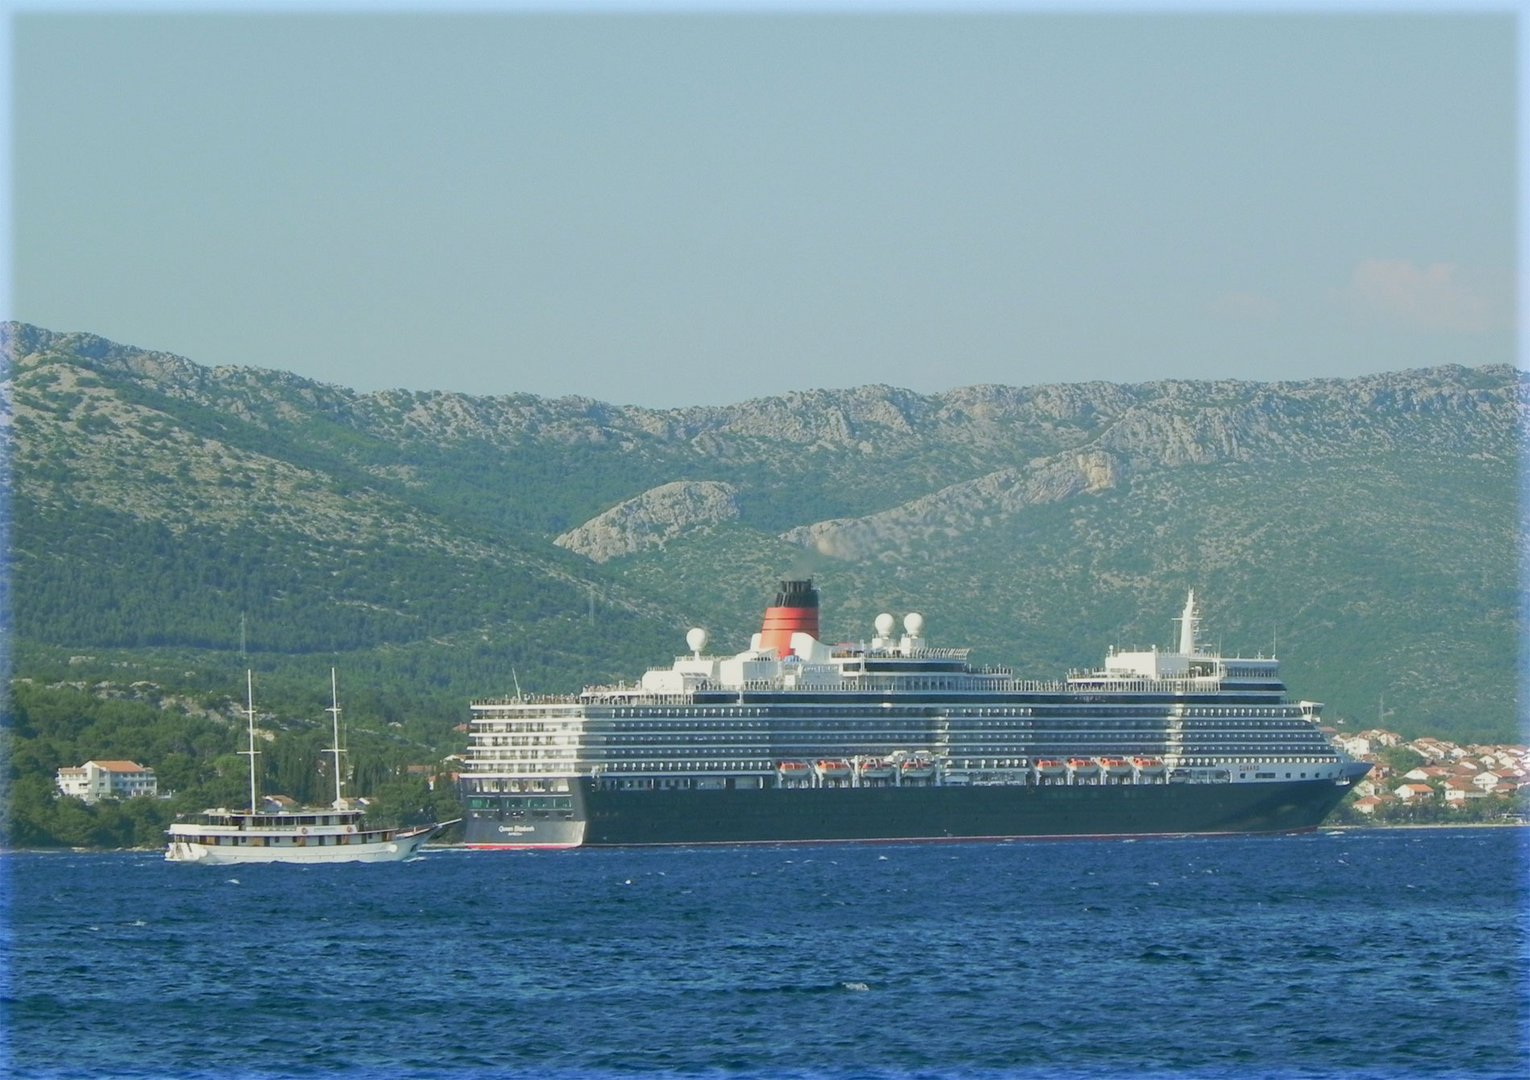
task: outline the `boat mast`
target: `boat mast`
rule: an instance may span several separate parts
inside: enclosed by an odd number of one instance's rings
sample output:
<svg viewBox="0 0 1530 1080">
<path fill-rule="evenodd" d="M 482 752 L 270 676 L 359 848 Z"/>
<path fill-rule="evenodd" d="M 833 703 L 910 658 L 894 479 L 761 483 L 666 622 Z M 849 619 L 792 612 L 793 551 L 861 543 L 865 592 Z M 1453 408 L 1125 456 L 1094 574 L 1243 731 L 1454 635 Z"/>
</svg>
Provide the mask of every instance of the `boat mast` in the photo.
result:
<svg viewBox="0 0 1530 1080">
<path fill-rule="evenodd" d="M 249 756 L 250 813 L 258 813 L 257 800 L 255 758 L 259 752 L 255 748 L 254 712 L 253 703 L 253 679 L 251 670 L 247 668 L 247 706 L 248 750 L 238 752 Z"/>
<path fill-rule="evenodd" d="M 342 793 L 342 785 L 340 755 L 344 752 L 340 746 L 338 720 L 340 709 L 338 702 L 336 669 L 332 667 L 331 671 L 332 691 L 332 706 L 327 709 L 332 715 L 334 745 L 325 752 L 333 755 L 335 794 L 334 809 L 344 809 L 344 801 Z"/>
</svg>

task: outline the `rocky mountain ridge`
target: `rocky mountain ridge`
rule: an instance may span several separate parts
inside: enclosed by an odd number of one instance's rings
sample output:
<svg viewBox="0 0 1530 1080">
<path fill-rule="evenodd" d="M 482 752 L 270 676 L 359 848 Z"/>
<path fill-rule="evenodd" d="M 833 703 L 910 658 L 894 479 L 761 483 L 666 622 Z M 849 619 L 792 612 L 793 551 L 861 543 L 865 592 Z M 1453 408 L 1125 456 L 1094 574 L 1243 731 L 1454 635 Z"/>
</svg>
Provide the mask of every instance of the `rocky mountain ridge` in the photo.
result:
<svg viewBox="0 0 1530 1080">
<path fill-rule="evenodd" d="M 405 650 L 417 675 L 465 696 L 505 686 L 512 667 L 568 688 L 601 671 L 633 676 L 691 623 L 709 624 L 715 641 L 744 637 L 776 575 L 816 571 L 853 625 L 887 606 L 947 611 L 948 640 L 984 643 L 998 661 L 1024 657 L 1043 675 L 1110 645 L 1154 639 L 1184 586 L 1221 599 L 1220 624 L 1227 633 L 1288 642 L 1299 676 L 1342 676 L 1336 706 L 1358 716 L 1378 698 L 1420 701 L 1417 725 L 1447 722 L 1462 700 L 1512 728 L 1517 629 L 1518 467 L 1527 397 L 1525 374 L 1506 367 L 1436 369 L 1284 383 L 1234 381 L 967 387 L 929 396 L 884 386 L 793 393 L 736 405 L 649 410 L 574 398 L 478 397 L 435 391 L 356 392 L 271 369 L 217 368 L 92 337 L 5 324 L 4 437 L 16 514 L 10 564 L 22 639 L 61 648 L 231 647 L 229 612 L 251 611 L 273 649 Z M 75 609 L 103 602 L 110 618 L 85 619 Z"/>
<path fill-rule="evenodd" d="M 729 484 L 705 481 L 676 481 L 653 488 L 621 503 L 588 522 L 555 538 L 554 543 L 600 563 L 650 547 L 662 547 L 666 541 L 707 525 L 737 520 L 740 514 L 736 490 Z"/>
<path fill-rule="evenodd" d="M 16 373 L 59 361 L 81 363 L 102 374 L 118 374 L 149 390 L 267 427 L 316 413 L 381 438 L 449 444 L 476 441 L 507 447 L 527 438 L 632 451 L 651 443 L 683 445 L 723 457 L 747 456 L 753 439 L 810 453 L 821 450 L 879 455 L 937 442 L 984 448 L 1010 448 L 1018 439 L 1073 444 L 1087 436 L 1116 452 L 1143 455 L 1168 466 L 1237 457 L 1250 460 L 1271 449 L 1321 451 L 1323 439 L 1307 427 L 1319 417 L 1375 431 L 1377 439 L 1406 416 L 1468 414 L 1512 408 L 1524 375 L 1507 366 L 1471 369 L 1453 366 L 1335 379 L 1277 382 L 1164 380 L 1130 385 L 1097 382 L 1019 387 L 979 384 L 928 396 L 879 384 L 838 391 L 801 391 L 724 406 L 692 406 L 666 410 L 612 405 L 582 397 L 548 399 L 525 394 L 476 396 L 443 391 L 396 390 L 361 393 L 273 369 L 203 366 L 172 354 L 133 349 L 84 333 L 57 333 L 15 323 L 0 324 L 0 345 Z"/>
</svg>

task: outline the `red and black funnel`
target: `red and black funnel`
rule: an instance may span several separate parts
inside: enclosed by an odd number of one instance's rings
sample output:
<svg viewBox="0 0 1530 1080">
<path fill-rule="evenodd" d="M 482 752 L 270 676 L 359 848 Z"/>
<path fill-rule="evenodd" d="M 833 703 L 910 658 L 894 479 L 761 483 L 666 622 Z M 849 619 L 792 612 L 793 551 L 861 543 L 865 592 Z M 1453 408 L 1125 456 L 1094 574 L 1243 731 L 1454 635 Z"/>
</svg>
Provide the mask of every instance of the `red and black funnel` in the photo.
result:
<svg viewBox="0 0 1530 1080">
<path fill-rule="evenodd" d="M 783 658 L 793 653 L 790 645 L 792 634 L 798 632 L 806 633 L 817 639 L 819 634 L 819 596 L 810 579 L 782 580 L 774 605 L 766 609 L 762 627 L 760 645 L 761 649 L 775 649 L 778 656 Z"/>
</svg>

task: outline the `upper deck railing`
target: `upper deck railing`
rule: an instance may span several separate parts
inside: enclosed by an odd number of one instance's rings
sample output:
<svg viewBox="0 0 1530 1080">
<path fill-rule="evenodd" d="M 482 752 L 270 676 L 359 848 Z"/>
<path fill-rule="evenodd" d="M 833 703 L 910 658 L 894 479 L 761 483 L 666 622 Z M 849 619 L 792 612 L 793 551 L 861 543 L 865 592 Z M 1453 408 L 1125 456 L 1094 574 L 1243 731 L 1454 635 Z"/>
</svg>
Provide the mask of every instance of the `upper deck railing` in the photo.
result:
<svg viewBox="0 0 1530 1080">
<path fill-rule="evenodd" d="M 1063 680 L 1019 680 L 996 674 L 932 673 L 900 675 L 870 675 L 833 683 L 794 682 L 791 686 L 779 679 L 745 681 L 740 684 L 727 685 L 704 682 L 685 692 L 658 692 L 645 690 L 639 685 L 589 686 L 579 695 L 525 695 L 473 700 L 473 707 L 529 706 L 537 708 L 599 704 L 677 706 L 697 704 L 697 696 L 772 694 L 792 696 L 856 696 L 870 693 L 920 695 L 944 693 L 958 697 L 992 693 L 1054 695 L 1075 698 L 1082 704 L 1102 698 L 1149 694 L 1173 696 L 1197 696 L 1219 693 L 1235 694 L 1284 692 L 1285 686 L 1272 678 L 1268 687 L 1240 687 L 1229 691 L 1224 685 L 1228 680 L 1218 676 L 1155 679 L 1112 676 L 1076 676 Z"/>
</svg>

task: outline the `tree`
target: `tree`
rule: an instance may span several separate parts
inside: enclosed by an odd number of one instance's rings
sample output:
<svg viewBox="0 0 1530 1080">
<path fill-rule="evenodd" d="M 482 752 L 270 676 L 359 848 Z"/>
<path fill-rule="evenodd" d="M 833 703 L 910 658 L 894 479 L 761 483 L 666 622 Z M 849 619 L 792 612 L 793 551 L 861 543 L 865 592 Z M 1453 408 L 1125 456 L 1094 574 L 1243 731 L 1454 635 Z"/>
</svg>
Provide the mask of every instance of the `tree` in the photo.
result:
<svg viewBox="0 0 1530 1080">
<path fill-rule="evenodd" d="M 401 777 L 386 782 L 377 789 L 368 808 L 368 818 L 371 823 L 398 826 L 425 824 L 433 819 L 431 808 L 433 804 L 432 794 L 426 782 L 419 777 Z"/>
<path fill-rule="evenodd" d="M 1390 767 L 1395 775 L 1401 775 L 1427 764 L 1427 759 L 1417 752 L 1406 746 L 1396 746 L 1381 748 L 1376 756 L 1380 762 Z"/>
<path fill-rule="evenodd" d="M 52 831 L 56 794 L 53 784 L 41 775 L 31 774 L 19 777 L 9 785 L 8 798 L 0 801 L 0 839 L 8 846 L 25 848 L 51 846 L 56 844 Z"/>
<path fill-rule="evenodd" d="M 74 847 L 109 846 L 109 837 L 98 834 L 98 822 L 96 817 L 82 800 L 71 797 L 61 797 L 54 803 L 53 812 L 47 826 L 51 841 L 55 844 Z"/>
</svg>

